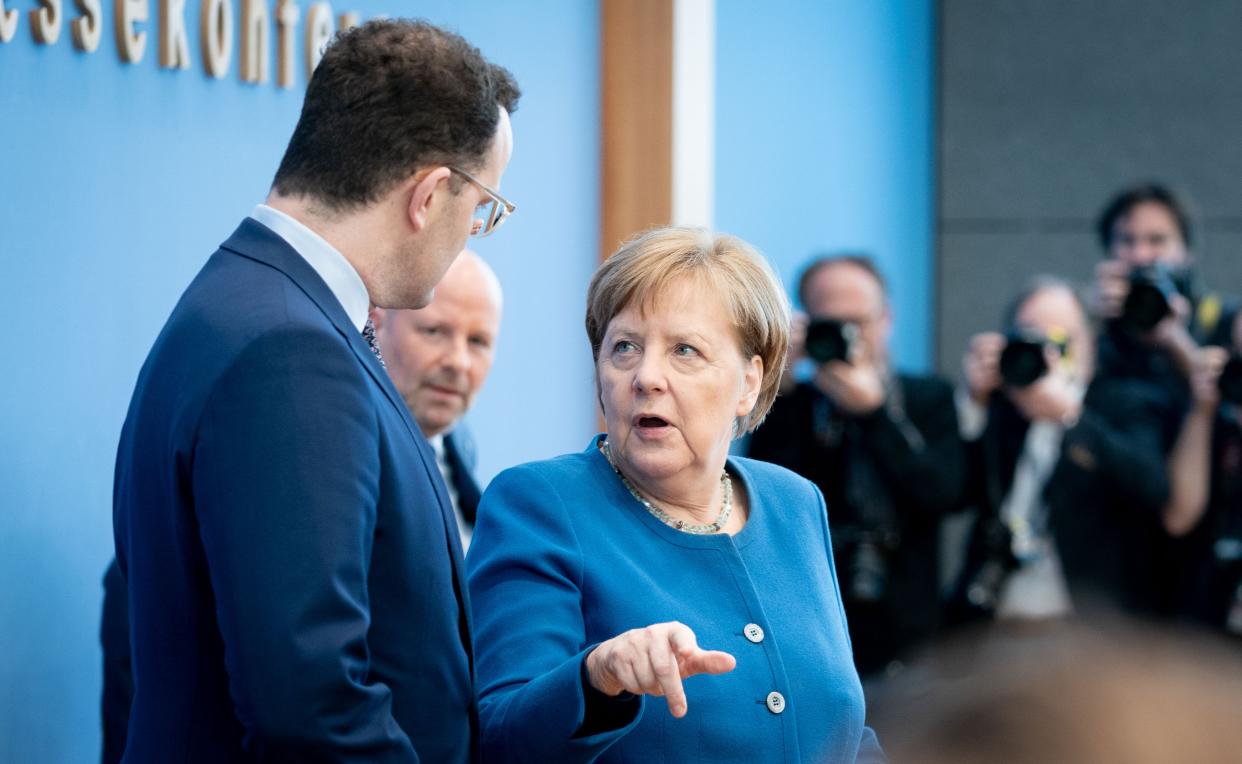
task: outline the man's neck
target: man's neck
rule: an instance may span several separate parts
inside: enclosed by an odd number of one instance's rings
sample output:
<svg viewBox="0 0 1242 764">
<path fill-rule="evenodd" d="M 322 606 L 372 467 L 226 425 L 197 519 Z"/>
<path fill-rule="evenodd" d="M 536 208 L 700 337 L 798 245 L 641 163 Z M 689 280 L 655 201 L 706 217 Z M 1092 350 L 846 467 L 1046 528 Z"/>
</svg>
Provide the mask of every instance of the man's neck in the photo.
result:
<svg viewBox="0 0 1242 764">
<path fill-rule="evenodd" d="M 378 252 L 384 251 L 384 243 L 377 240 L 377 233 L 383 230 L 374 208 L 368 207 L 358 211 L 343 214 L 332 212 L 309 196 L 284 196 L 273 190 L 266 199 L 265 204 L 293 218 L 327 242 L 345 258 L 359 275 L 370 294 L 374 294 L 371 278 L 374 260 Z"/>
</svg>

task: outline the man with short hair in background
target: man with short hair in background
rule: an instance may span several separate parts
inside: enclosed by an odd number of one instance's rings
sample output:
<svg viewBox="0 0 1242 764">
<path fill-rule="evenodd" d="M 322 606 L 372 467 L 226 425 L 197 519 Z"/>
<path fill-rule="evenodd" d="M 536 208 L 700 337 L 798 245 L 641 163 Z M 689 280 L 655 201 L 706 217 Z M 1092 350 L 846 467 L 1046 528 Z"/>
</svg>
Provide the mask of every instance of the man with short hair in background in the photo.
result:
<svg viewBox="0 0 1242 764">
<path fill-rule="evenodd" d="M 805 267 L 797 293 L 810 322 L 790 353 L 815 362 L 814 376 L 778 397 L 765 423 L 753 434 L 747 455 L 787 467 L 814 482 L 824 494 L 832 534 L 833 552 L 857 669 L 864 678 L 899 668 L 901 659 L 933 633 L 942 620 L 939 580 L 939 535 L 944 514 L 959 507 L 964 487 L 965 460 L 954 411 L 952 385 L 938 377 L 897 373 L 890 365 L 888 343 L 892 327 L 892 312 L 882 276 L 870 258 L 859 254 L 818 258 Z"/>
<path fill-rule="evenodd" d="M 368 309 L 423 307 L 471 234 L 487 235 L 515 208 L 496 191 L 513 149 L 509 117 L 520 95 L 512 76 L 459 36 L 418 20 L 374 20 L 339 34 L 310 78 L 301 115 L 267 197 L 208 260 L 174 309 L 140 372 L 118 448 L 113 497 L 118 567 L 127 587 L 135 691 L 124 762 L 473 762 L 478 755 L 471 616 L 455 520 L 432 452 L 386 372 Z"/>
<path fill-rule="evenodd" d="M 378 339 L 390 376 L 435 453 L 452 501 L 463 544 L 468 549 L 481 492 L 473 474 L 477 460 L 474 444 L 461 420 L 484 382 L 493 362 L 502 309 L 502 290 L 496 275 L 483 259 L 468 249 L 455 261 L 436 288 L 434 299 L 427 307 L 417 310 L 376 310 L 372 312 Z"/>
</svg>

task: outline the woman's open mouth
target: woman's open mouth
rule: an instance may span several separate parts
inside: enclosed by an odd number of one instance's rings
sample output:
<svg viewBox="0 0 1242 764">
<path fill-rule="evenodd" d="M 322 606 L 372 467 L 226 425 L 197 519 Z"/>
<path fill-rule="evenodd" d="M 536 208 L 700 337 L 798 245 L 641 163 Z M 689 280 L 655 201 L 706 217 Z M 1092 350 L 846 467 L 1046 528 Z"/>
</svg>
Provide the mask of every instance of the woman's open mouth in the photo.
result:
<svg viewBox="0 0 1242 764">
<path fill-rule="evenodd" d="M 632 421 L 635 431 L 641 435 L 648 436 L 658 436 L 671 431 L 671 425 L 668 421 L 661 417 L 653 415 L 640 415 Z"/>
</svg>

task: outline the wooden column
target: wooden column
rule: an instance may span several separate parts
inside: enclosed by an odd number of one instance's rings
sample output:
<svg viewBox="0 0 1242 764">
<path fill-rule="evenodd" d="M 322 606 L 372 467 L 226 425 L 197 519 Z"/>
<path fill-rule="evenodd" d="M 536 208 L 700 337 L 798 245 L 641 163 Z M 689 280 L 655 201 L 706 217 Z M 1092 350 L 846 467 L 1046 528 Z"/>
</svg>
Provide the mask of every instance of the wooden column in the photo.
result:
<svg viewBox="0 0 1242 764">
<path fill-rule="evenodd" d="M 674 0 L 601 0 L 601 122 L 602 144 L 600 241 L 601 259 L 607 257 L 624 241 L 645 228 L 670 223 L 672 215 L 673 80 Z"/>
</svg>

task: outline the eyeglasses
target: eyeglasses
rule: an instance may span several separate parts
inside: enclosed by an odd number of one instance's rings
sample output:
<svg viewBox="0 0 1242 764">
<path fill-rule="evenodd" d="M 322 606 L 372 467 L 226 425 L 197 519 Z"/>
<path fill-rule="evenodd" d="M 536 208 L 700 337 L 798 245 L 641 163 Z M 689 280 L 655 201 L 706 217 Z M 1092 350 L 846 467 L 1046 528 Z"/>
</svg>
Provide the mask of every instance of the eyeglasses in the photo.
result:
<svg viewBox="0 0 1242 764">
<path fill-rule="evenodd" d="M 454 166 L 449 166 L 449 170 L 458 174 L 484 191 L 490 198 L 490 204 L 486 204 L 478 210 L 472 224 L 471 235 L 481 237 L 489 235 L 497 228 L 516 210 L 516 205 L 508 201 L 497 192 L 481 182 L 470 174 Z"/>
</svg>

